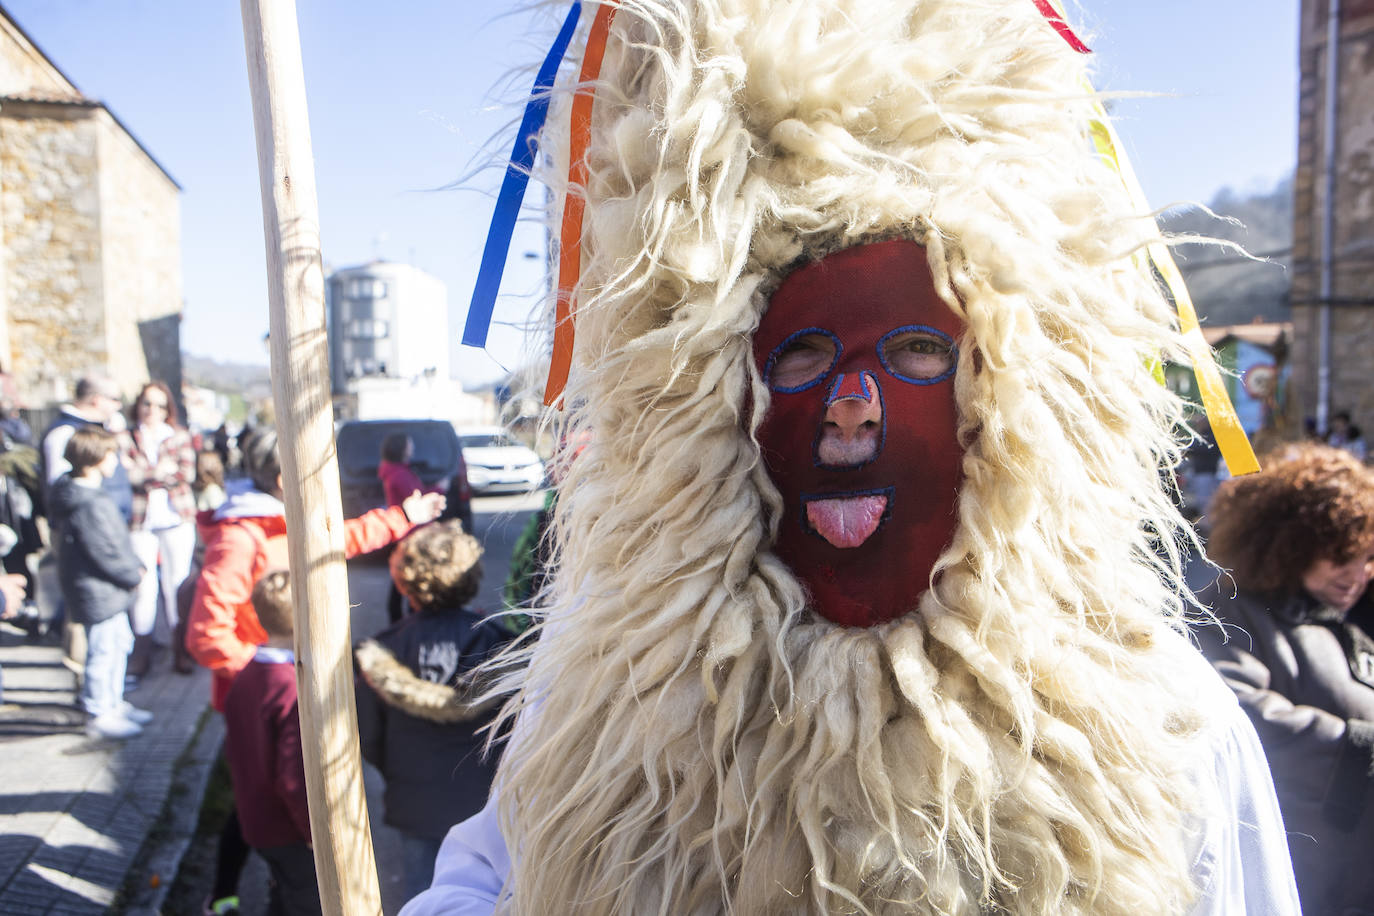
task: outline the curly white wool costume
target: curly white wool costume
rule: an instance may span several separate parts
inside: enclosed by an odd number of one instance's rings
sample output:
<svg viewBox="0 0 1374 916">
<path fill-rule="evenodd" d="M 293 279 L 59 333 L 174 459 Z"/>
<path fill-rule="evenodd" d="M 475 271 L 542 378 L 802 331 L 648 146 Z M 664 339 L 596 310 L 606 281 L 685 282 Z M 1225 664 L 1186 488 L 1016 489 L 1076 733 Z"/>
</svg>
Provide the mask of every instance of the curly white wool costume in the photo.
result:
<svg viewBox="0 0 1374 916">
<path fill-rule="evenodd" d="M 1177 456 L 1178 401 L 1151 376 L 1154 360 L 1178 352 L 1172 315 L 1159 287 L 1131 258 L 1155 231 L 1151 215 L 1132 211 L 1118 176 L 1091 148 L 1085 64 L 1028 0 L 623 0 L 612 30 L 594 106 L 569 423 L 595 435 L 568 473 L 557 521 L 558 568 L 544 626 L 507 715 L 523 714 L 499 776 L 501 825 L 513 863 L 502 912 L 639 914 L 928 913 L 1182 913 L 1194 897 L 1189 827 L 1208 801 L 1192 789 L 1195 736 L 1228 696 L 1199 681 L 1191 647 L 1181 635 L 1180 519 L 1161 480 Z M 966 323 L 954 388 L 965 458 L 956 534 L 931 575 L 912 574 L 912 613 L 873 628 L 843 628 L 815 616 L 796 577 L 770 550 L 783 507 L 753 435 L 770 402 L 749 345 L 771 292 L 795 265 L 865 241 L 908 238 L 923 244 L 941 297 Z M 560 87 L 544 142 L 556 191 L 566 166 L 568 83 Z"/>
</svg>

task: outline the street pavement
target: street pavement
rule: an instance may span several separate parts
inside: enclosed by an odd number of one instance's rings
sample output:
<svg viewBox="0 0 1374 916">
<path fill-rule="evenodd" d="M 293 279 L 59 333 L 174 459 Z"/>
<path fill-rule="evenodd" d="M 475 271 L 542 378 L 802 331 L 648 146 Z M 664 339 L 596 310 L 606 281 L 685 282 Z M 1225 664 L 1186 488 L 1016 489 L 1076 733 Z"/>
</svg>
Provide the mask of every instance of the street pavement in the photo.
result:
<svg viewBox="0 0 1374 916">
<path fill-rule="evenodd" d="M 158 913 L 194 832 L 206 781 L 223 739 L 223 720 L 208 709 L 209 675 L 203 669 L 190 676 L 173 673 L 166 657 L 127 698 L 157 715 L 141 736 L 124 742 L 91 739 L 84 733 L 85 716 L 74 703 L 75 676 L 62 664 L 60 647 L 29 643 L 17 629 L 0 624 L 0 664 L 3 668 L 4 704 L 0 710 L 0 888 L 0 914 L 19 916 L 34 914 Z M 475 532 L 485 545 L 483 590 L 477 608 L 498 609 L 511 549 L 532 511 L 542 506 L 542 493 L 474 500 Z M 395 913 L 402 904 L 399 836 L 383 824 L 380 775 L 365 765 L 365 778 L 385 914 Z M 381 562 L 350 562 L 351 628 L 355 643 L 386 625 L 387 570 Z M 255 861 L 246 872 L 241 887 L 244 916 L 266 913 L 265 869 Z"/>
</svg>

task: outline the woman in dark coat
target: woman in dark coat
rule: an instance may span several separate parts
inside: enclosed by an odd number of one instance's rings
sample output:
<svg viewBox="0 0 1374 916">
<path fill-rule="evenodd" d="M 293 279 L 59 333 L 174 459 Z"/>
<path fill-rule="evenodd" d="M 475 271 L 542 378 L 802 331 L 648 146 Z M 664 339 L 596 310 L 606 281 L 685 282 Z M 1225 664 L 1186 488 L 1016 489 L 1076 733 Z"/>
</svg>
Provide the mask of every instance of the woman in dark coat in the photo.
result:
<svg viewBox="0 0 1374 916">
<path fill-rule="evenodd" d="M 1197 631 L 1203 650 L 1240 699 L 1264 743 L 1284 817 L 1304 913 L 1346 916 L 1374 913 L 1374 709 L 1374 604 L 1366 587 L 1374 567 L 1374 473 L 1346 452 L 1323 446 L 1301 446 L 1269 459 L 1260 473 L 1226 482 L 1212 503 L 1209 554 L 1235 578 L 1223 578 L 1200 596 L 1215 611 L 1225 628 L 1206 627 Z"/>
</svg>

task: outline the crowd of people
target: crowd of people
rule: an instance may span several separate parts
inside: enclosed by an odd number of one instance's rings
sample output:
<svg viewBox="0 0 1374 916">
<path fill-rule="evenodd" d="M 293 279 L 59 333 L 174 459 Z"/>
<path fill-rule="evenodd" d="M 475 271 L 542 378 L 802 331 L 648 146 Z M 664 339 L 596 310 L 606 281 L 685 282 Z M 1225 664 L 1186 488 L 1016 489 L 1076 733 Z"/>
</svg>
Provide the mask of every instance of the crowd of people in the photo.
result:
<svg viewBox="0 0 1374 916">
<path fill-rule="evenodd" d="M 37 440 L 15 412 L 0 415 L 0 550 L 9 571 L 0 576 L 0 618 L 32 622 L 32 635 L 62 632 L 77 674 L 88 734 L 98 739 L 125 740 L 137 737 L 155 716 L 124 698 L 156 664 L 189 674 L 199 665 L 212 671 L 210 704 L 226 717 L 226 753 L 236 804 L 223 829 L 208 913 L 231 914 L 238 909 L 237 884 L 249 849 L 257 850 L 270 866 L 274 913 L 318 913 L 320 907 L 311 855 L 292 649 L 292 618 L 280 460 L 275 430 L 258 426 L 231 440 L 221 433 L 202 443 L 183 426 L 169 386 L 157 381 L 142 386 L 127 413 L 118 387 L 107 377 L 80 378 L 71 399 Z M 446 506 L 442 488 L 425 487 L 407 466 L 409 443 L 402 437 L 384 442 L 379 470 L 387 505 L 345 522 L 345 542 L 350 556 L 396 545 L 391 557 L 392 589 L 407 613 L 358 648 L 358 705 L 364 754 L 387 778 L 386 820 L 403 832 L 407 891 L 413 895 L 428 885 L 439 842 L 448 826 L 482 807 L 496 760 L 483 752 L 483 730 L 496 711 L 470 673 L 527 627 L 490 619 L 470 607 L 482 577 L 481 547 L 459 520 L 437 521 Z M 43 552 L 43 516 L 60 596 L 47 596 L 56 615 L 37 610 L 32 555 Z"/>
<path fill-rule="evenodd" d="M 55 418 L 37 440 L 8 399 L 0 408 L 0 484 L 3 490 L 0 536 L 6 572 L 23 583 L 18 608 L 8 601 L 7 614 L 38 639 L 57 629 L 64 634 L 69 664 L 78 672 L 90 734 L 101 738 L 128 738 L 139 733 L 152 715 L 123 701 L 123 692 L 147 672 L 156 645 L 172 648 L 178 621 L 174 593 L 187 576 L 191 547 L 184 524 L 194 482 L 195 454 L 190 435 L 179 421 L 168 386 L 156 381 L 143 387 L 126 417 L 119 389 L 109 378 L 90 376 L 77 381 L 72 401 L 58 408 Z M 55 561 L 57 593 L 38 597 L 37 554 Z M 165 608 L 165 627 L 154 636 L 159 604 Z M 44 552 L 44 521 L 49 549 Z"/>
<path fill-rule="evenodd" d="M 3 556 L 3 616 L 39 640 L 56 630 L 65 637 L 68 664 L 78 673 L 90 734 L 108 739 L 136 736 L 152 715 L 123 701 L 122 694 L 148 671 L 157 649 L 173 649 L 177 671 L 193 671 L 181 638 L 176 590 L 188 579 L 195 530 L 189 524 L 198 494 L 205 492 L 210 475 L 196 475 L 203 462 L 179 418 L 171 391 L 162 381 L 143 385 L 126 416 L 119 388 L 108 377 L 90 376 L 78 379 L 71 402 L 63 404 L 39 438 L 17 412 L 10 391 L 0 397 L 0 552 Z M 55 594 L 38 595 L 40 556 L 56 565 Z"/>
<path fill-rule="evenodd" d="M 176 671 L 212 670 L 212 705 L 226 716 L 227 755 L 237 803 L 223 831 L 210 913 L 235 913 L 239 875 L 250 848 L 269 862 L 275 906 L 288 913 L 318 913 L 292 652 L 292 621 L 280 463 L 275 432 L 263 427 L 237 442 L 242 476 L 226 479 L 224 448 L 197 449 L 165 384 L 145 384 L 126 416 L 110 381 L 87 377 L 38 443 L 41 485 L 29 503 L 12 500 L 0 544 L 21 557 L 36 552 L 25 524 L 45 512 L 57 561 L 65 624 L 83 634 L 81 698 L 92 736 L 123 740 L 137 735 L 153 716 L 123 696 L 168 648 Z M 1217 479 L 1204 500 L 1209 556 L 1228 573 L 1197 596 L 1208 613 L 1194 630 L 1203 651 L 1250 716 L 1268 756 L 1305 912 L 1360 912 L 1374 901 L 1374 885 L 1357 865 L 1365 839 L 1374 839 L 1374 609 L 1366 586 L 1374 572 L 1374 475 L 1351 445 L 1363 442 L 1346 418 L 1334 445 L 1308 442 L 1266 456 L 1261 474 Z M 388 505 L 346 523 L 349 556 L 394 545 L 390 559 L 392 586 L 408 611 L 357 649 L 357 703 L 362 753 L 385 777 L 384 820 L 402 832 L 406 898 L 428 889 L 448 828 L 482 811 L 500 753 L 483 753 L 484 735 L 498 713 L 477 671 L 531 624 L 522 613 L 489 618 L 470 606 L 482 577 L 481 544 L 456 521 L 440 521 L 443 493 L 427 491 L 407 466 L 407 441 L 384 442 L 379 471 Z M 553 492 L 516 549 L 506 596 L 512 609 L 537 604 L 546 589 Z M 0 577 L 0 614 L 12 619 L 33 596 L 30 563 Z M 7 452 L 22 452 L 28 430 L 0 425 Z M 5 487 L 29 495 L 22 471 L 0 464 Z M 1194 429 L 1207 452 L 1215 450 L 1202 423 Z"/>
<path fill-rule="evenodd" d="M 46 484 L 39 498 L 50 524 L 66 622 L 85 634 L 81 696 L 91 734 L 112 740 L 134 737 L 153 717 L 123 695 L 169 643 L 178 672 L 198 663 L 213 671 L 212 705 L 225 715 L 236 806 L 222 834 L 219 870 L 209 912 L 234 913 L 237 881 L 250 848 L 268 861 L 275 900 L 288 913 L 318 913 L 292 655 L 292 620 L 278 449 L 272 429 L 255 430 L 239 442 L 244 476 L 226 480 L 222 451 L 194 448 L 164 384 L 144 385 L 121 431 L 118 393 L 105 379 L 84 378 L 40 442 Z M 1194 629 L 1202 650 L 1250 714 L 1269 759 L 1304 907 L 1307 912 L 1356 912 L 1374 900 L 1374 889 L 1356 863 L 1374 833 L 1374 605 L 1366 587 L 1374 571 L 1374 473 L 1348 448 L 1308 442 L 1266 456 L 1261 474 L 1218 481 L 1205 504 L 1210 557 L 1228 573 L 1198 595 L 1214 618 Z M 409 612 L 358 647 L 357 704 L 363 754 L 386 778 L 384 821 L 402 832 L 406 898 L 426 890 L 448 828 L 483 809 L 499 758 L 483 751 L 484 734 L 497 712 L 475 670 L 518 637 L 530 618 L 515 614 L 489 618 L 470 607 L 482 577 L 481 544 L 456 521 L 437 522 L 444 498 L 407 476 L 405 441 L 387 441 L 379 458 L 388 506 L 346 523 L 349 555 L 392 545 L 391 582 Z M 546 587 L 552 492 L 516 549 L 506 595 L 512 608 L 535 604 Z M 26 600 L 27 576 L 16 571 L 0 577 L 0 613 L 11 618 Z"/>
</svg>

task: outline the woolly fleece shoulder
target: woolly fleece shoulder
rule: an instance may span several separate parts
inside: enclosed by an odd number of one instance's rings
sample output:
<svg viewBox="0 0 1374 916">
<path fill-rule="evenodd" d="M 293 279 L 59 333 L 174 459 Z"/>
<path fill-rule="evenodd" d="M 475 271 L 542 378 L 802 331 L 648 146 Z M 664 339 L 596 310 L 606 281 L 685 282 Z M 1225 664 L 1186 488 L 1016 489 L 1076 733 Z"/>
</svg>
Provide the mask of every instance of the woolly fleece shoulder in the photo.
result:
<svg viewBox="0 0 1374 916">
<path fill-rule="evenodd" d="M 419 677 L 382 645 L 372 640 L 366 640 L 357 647 L 355 654 L 359 670 L 367 682 L 385 703 L 412 716 L 443 724 L 450 724 L 474 720 L 494 710 L 500 701 L 500 697 L 483 697 L 484 683 L 469 676 L 462 679 L 459 688 L 427 681 Z"/>
</svg>

